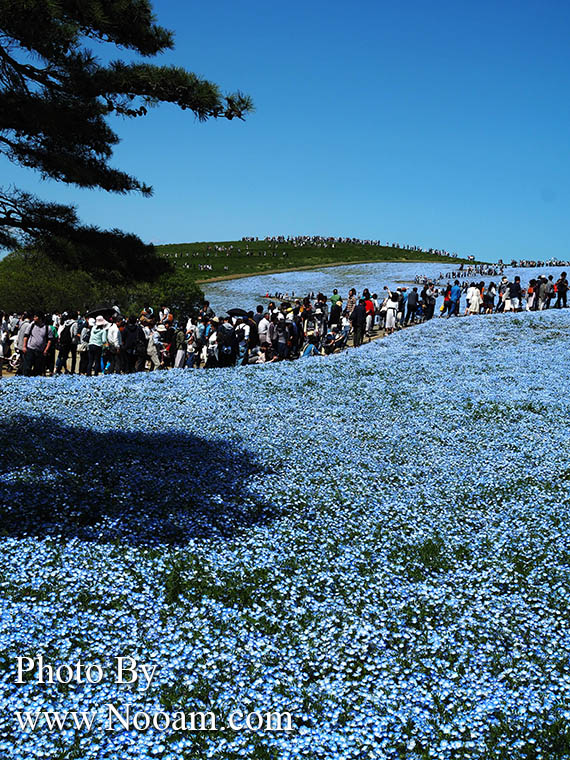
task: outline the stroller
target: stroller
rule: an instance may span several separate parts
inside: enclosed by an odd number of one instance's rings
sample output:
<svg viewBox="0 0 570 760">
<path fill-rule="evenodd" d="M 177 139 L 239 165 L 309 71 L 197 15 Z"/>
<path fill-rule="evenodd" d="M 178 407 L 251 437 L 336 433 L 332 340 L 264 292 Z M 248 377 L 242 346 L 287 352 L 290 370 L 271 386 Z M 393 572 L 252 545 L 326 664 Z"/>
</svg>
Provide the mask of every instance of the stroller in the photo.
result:
<svg viewBox="0 0 570 760">
<path fill-rule="evenodd" d="M 20 371 L 23 364 L 23 353 L 16 347 L 17 335 L 13 335 L 5 345 L 8 345 L 8 355 L 2 357 L 1 361 L 11 372 L 17 373 Z"/>
</svg>

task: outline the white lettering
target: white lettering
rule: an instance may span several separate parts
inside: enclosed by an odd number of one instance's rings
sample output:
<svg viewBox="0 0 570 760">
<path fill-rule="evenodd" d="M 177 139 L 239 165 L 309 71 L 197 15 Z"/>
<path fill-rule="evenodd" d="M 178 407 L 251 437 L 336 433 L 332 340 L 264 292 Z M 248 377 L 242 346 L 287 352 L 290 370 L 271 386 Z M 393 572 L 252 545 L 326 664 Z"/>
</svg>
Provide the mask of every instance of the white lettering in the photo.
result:
<svg viewBox="0 0 570 760">
<path fill-rule="evenodd" d="M 280 712 L 269 712 L 265 714 L 265 731 L 293 731 L 292 718 L 291 713 L 287 712 L 280 713 Z M 283 720 L 287 721 L 285 727 L 283 727 Z"/>
<path fill-rule="evenodd" d="M 126 715 L 124 718 L 112 704 L 108 704 L 107 721 L 105 727 L 106 732 L 115 730 L 113 727 L 113 718 L 117 718 L 123 729 L 130 730 L 130 706 L 126 705 Z"/>
<path fill-rule="evenodd" d="M 67 664 L 62 664 L 56 668 L 55 674 L 55 678 L 56 682 L 64 684 L 69 684 L 73 678 L 73 670 L 71 666 Z M 83 682 L 80 679 L 78 682 L 79 683 Z"/>
<path fill-rule="evenodd" d="M 63 729 L 69 713 L 66 711 L 61 713 L 59 712 L 52 712 L 44 711 L 43 714 L 44 720 L 50 732 L 56 730 L 62 731 Z"/>
<path fill-rule="evenodd" d="M 141 669 L 146 681 L 146 686 L 142 687 L 145 692 L 150 686 L 157 668 L 157 665 L 148 666 L 142 663 Z"/>
<path fill-rule="evenodd" d="M 152 665 L 140 664 L 132 657 L 117 657 L 117 673 L 115 683 L 131 685 L 138 683 L 144 691 L 148 690 L 151 684 L 158 666 L 156 664 Z"/>
<path fill-rule="evenodd" d="M 159 731 L 165 731 L 169 728 L 170 724 L 170 717 L 167 713 L 163 712 L 158 712 L 153 715 L 152 720 L 154 728 Z M 165 724 L 161 725 L 161 720 L 163 720 Z"/>
<path fill-rule="evenodd" d="M 229 719 L 229 723 L 231 730 L 236 731 L 242 730 L 243 726 L 242 724 L 244 713 L 240 710 L 236 710 L 230 713 Z M 235 722 L 238 717 L 239 719 L 239 723 Z"/>
<path fill-rule="evenodd" d="M 173 717 L 172 728 L 173 731 L 187 731 L 186 720 L 186 716 L 184 712 L 175 712 Z"/>
<path fill-rule="evenodd" d="M 117 657 L 117 677 L 115 683 L 120 684 L 132 684 L 137 682 L 138 678 L 136 660 L 131 657 Z M 132 676 L 130 680 L 125 680 L 125 674 L 129 674 Z"/>
<path fill-rule="evenodd" d="M 88 665 L 86 669 L 86 680 L 91 684 L 96 684 L 100 683 L 103 679 L 103 671 L 100 665 Z M 92 674 L 95 670 L 96 677 Z"/>
<path fill-rule="evenodd" d="M 246 722 L 247 728 L 251 731 L 258 731 L 262 728 L 263 724 L 263 717 L 261 713 L 257 711 L 253 712 L 254 713 L 249 713 L 246 717 Z M 253 726 L 252 720 L 253 716 L 257 718 L 257 726 Z"/>
<path fill-rule="evenodd" d="M 34 668 L 34 664 L 35 660 L 30 657 L 17 657 L 18 668 L 17 670 L 18 677 L 14 683 L 21 684 L 25 683 L 23 676 L 24 672 L 31 672 Z M 24 662 L 26 666 L 24 668 Z"/>
<path fill-rule="evenodd" d="M 38 683 L 42 684 L 47 683 L 43 680 L 45 676 L 48 684 L 54 684 L 53 673 L 53 667 L 50 665 L 44 665 L 43 658 L 42 654 L 37 658 L 38 667 Z"/>
<path fill-rule="evenodd" d="M 136 730 L 141 731 L 145 731 L 150 727 L 151 719 L 148 713 L 141 711 L 137 711 L 134 715 L 132 720 L 133 726 Z"/>
<path fill-rule="evenodd" d="M 21 730 L 23 731 L 28 729 L 34 731 L 35 729 L 41 714 L 40 712 L 33 713 L 27 712 L 15 712 Z"/>
<path fill-rule="evenodd" d="M 204 731 L 206 730 L 211 731 L 216 731 L 216 717 L 212 711 L 206 712 L 197 711 L 189 714 L 190 730 L 193 731 L 197 730 Z M 196 727 L 196 717 L 198 717 L 200 721 L 200 725 L 198 729 Z M 210 724 L 208 728 L 206 728 L 206 719 L 210 718 Z"/>
<path fill-rule="evenodd" d="M 83 710 L 80 714 L 74 711 L 71 713 L 76 729 L 81 730 L 84 726 L 86 730 L 91 731 L 97 713 L 96 711 L 92 711 L 89 713 Z"/>
</svg>

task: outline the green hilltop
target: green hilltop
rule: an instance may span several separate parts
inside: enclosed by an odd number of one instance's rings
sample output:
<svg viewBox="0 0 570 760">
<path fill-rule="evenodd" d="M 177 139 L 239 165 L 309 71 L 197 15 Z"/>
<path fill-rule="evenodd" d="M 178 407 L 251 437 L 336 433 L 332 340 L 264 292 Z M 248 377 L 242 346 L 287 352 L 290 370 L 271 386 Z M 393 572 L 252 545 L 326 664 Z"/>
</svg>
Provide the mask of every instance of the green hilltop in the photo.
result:
<svg viewBox="0 0 570 760">
<path fill-rule="evenodd" d="M 185 269 L 194 276 L 197 282 L 293 270 L 357 263 L 394 262 L 418 262 L 467 263 L 468 259 L 455 256 L 441 255 L 433 250 L 427 251 L 414 247 L 379 245 L 362 241 L 332 241 L 324 239 L 318 243 L 312 239 L 303 244 L 290 240 L 261 239 L 236 241 L 183 243 L 156 246 L 158 253 L 168 258 L 176 267 Z"/>
</svg>

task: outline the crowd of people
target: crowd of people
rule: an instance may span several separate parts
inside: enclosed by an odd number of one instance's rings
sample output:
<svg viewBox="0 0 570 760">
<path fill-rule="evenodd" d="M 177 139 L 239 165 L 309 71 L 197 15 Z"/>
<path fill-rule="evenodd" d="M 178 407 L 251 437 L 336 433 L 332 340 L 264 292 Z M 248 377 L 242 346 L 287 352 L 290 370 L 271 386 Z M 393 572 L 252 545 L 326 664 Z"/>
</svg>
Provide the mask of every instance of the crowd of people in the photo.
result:
<svg viewBox="0 0 570 760">
<path fill-rule="evenodd" d="M 570 267 L 570 262 L 555 259 L 551 259 L 547 261 L 533 260 L 518 260 L 520 261 L 511 260 L 510 266 L 514 268 L 537 268 L 560 267 Z M 498 261 L 501 266 L 503 261 Z"/>
<path fill-rule="evenodd" d="M 288 250 L 283 250 L 283 246 L 294 248 L 334 248 L 338 245 L 349 245 L 387 247 L 413 252 L 426 253 L 443 257 L 456 257 L 457 253 L 435 248 L 426 248 L 416 245 L 403 244 L 396 242 L 382 242 L 378 240 L 342 237 L 308 236 L 269 236 L 262 239 L 255 237 L 244 237 L 241 242 L 245 245 L 214 243 L 195 249 L 190 248 L 186 249 L 179 248 L 162 251 L 165 258 L 177 260 L 178 265 L 186 269 L 195 269 L 199 271 L 212 271 L 213 267 L 211 260 L 225 257 L 240 258 L 260 257 L 265 258 L 287 258 L 289 254 Z M 262 249 L 250 248 L 248 243 L 261 242 L 267 245 Z M 223 270 L 228 270 L 229 266 L 223 266 Z"/>
<path fill-rule="evenodd" d="M 454 252 L 449 252 L 445 249 L 429 248 L 425 248 L 417 245 L 403 244 L 396 242 L 388 242 L 383 243 L 379 240 L 350 237 L 318 236 L 281 236 L 269 236 L 262 239 L 262 242 L 266 242 L 274 245 L 287 244 L 297 248 L 308 247 L 328 247 L 333 248 L 337 245 L 348 245 L 387 247 L 416 252 L 427 253 L 444 257 L 456 257 L 458 254 Z M 259 237 L 243 237 L 241 242 L 259 242 Z M 467 258 L 475 258 L 471 256 Z"/>
<path fill-rule="evenodd" d="M 176 318 L 166 305 L 155 311 L 149 304 L 138 315 L 122 316 L 118 307 L 84 315 L 70 311 L 47 316 L 39 312 L 6 315 L 0 312 L 0 353 L 3 361 L 16 357 L 17 372 L 25 376 L 73 374 L 91 375 L 140 372 L 146 369 L 220 367 L 262 364 L 316 355 L 325 355 L 344 350 L 351 343 L 355 348 L 376 335 L 388 335 L 399 329 L 440 316 L 449 318 L 454 316 L 567 307 L 568 279 L 564 271 L 556 281 L 552 275 L 531 279 L 525 288 L 517 275 L 511 282 L 505 275 L 497 282 L 455 281 L 441 288 L 428 281 L 423 286 L 384 288 L 380 295 L 365 288 L 359 295 L 353 287 L 344 299 L 336 288 L 329 297 L 322 293 L 260 304 L 253 310 L 233 309 L 222 315 L 215 314 L 208 301 L 190 318 Z M 466 303 L 464 312 L 461 307 L 463 297 Z"/>
</svg>

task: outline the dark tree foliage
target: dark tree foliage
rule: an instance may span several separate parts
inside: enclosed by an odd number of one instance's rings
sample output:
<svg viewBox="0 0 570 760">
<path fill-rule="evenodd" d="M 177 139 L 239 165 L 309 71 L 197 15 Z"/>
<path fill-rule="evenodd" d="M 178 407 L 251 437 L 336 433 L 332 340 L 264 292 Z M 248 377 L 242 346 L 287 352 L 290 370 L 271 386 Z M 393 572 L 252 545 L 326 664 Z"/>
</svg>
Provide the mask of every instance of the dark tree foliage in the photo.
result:
<svg viewBox="0 0 570 760">
<path fill-rule="evenodd" d="M 88 48 L 91 40 L 151 57 L 173 47 L 172 33 L 156 24 L 150 0 L 0 0 L 0 150 L 14 163 L 38 170 L 43 177 L 86 188 L 100 188 L 110 192 L 151 194 L 153 188 L 109 164 L 118 138 L 107 120 L 110 115 L 135 118 L 145 115 L 148 107 L 165 101 L 192 111 L 201 122 L 210 118 L 243 118 L 252 108 L 251 98 L 238 92 L 224 96 L 216 85 L 181 68 L 117 60 L 103 65 Z M 73 207 L 46 203 L 15 188 L 0 188 L 0 247 L 34 244 L 50 252 L 80 259 L 88 248 L 93 256 L 126 257 L 122 268 L 130 268 L 129 254 L 144 265 L 154 258 L 154 250 L 134 236 L 80 225 Z"/>
<path fill-rule="evenodd" d="M 158 307 L 165 303 L 170 305 L 177 317 L 190 315 L 197 310 L 205 296 L 195 283 L 191 273 L 186 270 L 167 271 L 158 276 L 154 273 L 146 279 L 142 276 L 136 282 L 109 267 L 104 270 L 96 268 L 96 264 L 87 272 L 85 267 L 77 268 L 63 265 L 60 260 L 36 250 L 22 250 L 11 253 L 0 261 L 0 303 L 3 309 L 10 313 L 38 309 L 47 313 L 75 310 L 83 313 L 96 305 L 109 302 L 118 304 L 124 314 L 139 313 L 147 303 Z"/>
</svg>

